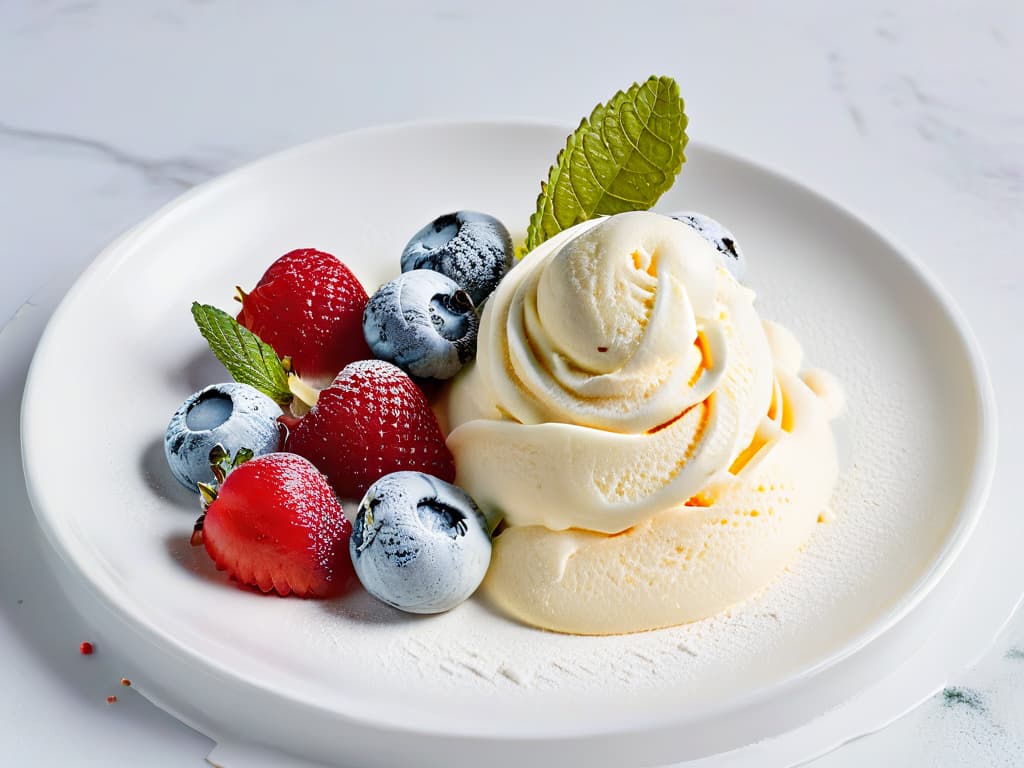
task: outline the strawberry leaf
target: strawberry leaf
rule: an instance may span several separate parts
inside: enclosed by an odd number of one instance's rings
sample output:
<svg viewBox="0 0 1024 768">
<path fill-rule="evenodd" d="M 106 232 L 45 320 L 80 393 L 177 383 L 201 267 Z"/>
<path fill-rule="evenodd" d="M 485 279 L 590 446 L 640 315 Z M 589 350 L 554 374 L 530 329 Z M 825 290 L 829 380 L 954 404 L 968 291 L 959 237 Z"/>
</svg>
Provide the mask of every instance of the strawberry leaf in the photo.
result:
<svg viewBox="0 0 1024 768">
<path fill-rule="evenodd" d="M 284 365 L 271 347 L 225 312 L 215 307 L 193 302 L 191 311 L 198 328 L 214 354 L 237 382 L 251 386 L 282 405 L 288 404 L 292 398 Z"/>
<path fill-rule="evenodd" d="M 677 84 L 671 77 L 652 77 L 642 84 L 634 84 L 625 92 L 619 91 L 608 103 L 598 105 L 570 136 L 549 172 L 548 180 L 542 183 L 536 211 L 530 218 L 525 248 L 530 251 L 558 232 L 597 216 L 651 208 L 672 185 L 685 160 L 684 149 L 687 142 L 685 106 Z"/>
</svg>

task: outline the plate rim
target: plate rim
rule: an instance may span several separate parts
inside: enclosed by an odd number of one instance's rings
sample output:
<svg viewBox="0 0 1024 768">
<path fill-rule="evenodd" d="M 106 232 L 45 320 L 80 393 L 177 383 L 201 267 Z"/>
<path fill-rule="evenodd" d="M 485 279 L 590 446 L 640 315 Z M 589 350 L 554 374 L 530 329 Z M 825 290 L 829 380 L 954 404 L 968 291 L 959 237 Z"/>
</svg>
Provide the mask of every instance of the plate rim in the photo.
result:
<svg viewBox="0 0 1024 768">
<path fill-rule="evenodd" d="M 564 122 L 526 118 L 491 118 L 476 120 L 425 119 L 377 124 L 327 135 L 265 155 L 208 180 L 169 201 L 104 247 L 74 281 L 50 318 L 35 350 L 28 372 L 21 408 L 21 447 L 27 487 L 32 509 L 49 545 L 103 606 L 145 633 L 146 642 L 187 661 L 305 707 L 310 707 L 355 723 L 365 719 L 358 711 L 343 711 L 242 676 L 184 644 L 154 622 L 143 621 L 125 605 L 120 590 L 105 589 L 93 573 L 78 564 L 72 535 L 56 526 L 57 515 L 48 510 L 41 480 L 42 459 L 34 461 L 33 426 L 38 409 L 35 384 L 58 331 L 78 294 L 83 291 L 95 275 L 161 221 L 182 213 L 202 196 L 240 182 L 264 166 L 319 149 L 334 142 L 363 135 L 443 128 L 478 131 L 513 128 L 572 131 L 572 126 Z M 713 154 L 747 170 L 769 176 L 773 182 L 791 186 L 841 215 L 886 245 L 930 295 L 957 333 L 976 397 L 972 422 L 977 439 L 974 461 L 954 525 L 926 569 L 893 605 L 872 620 L 853 640 L 788 677 L 702 709 L 701 715 L 715 717 L 723 712 L 755 706 L 780 695 L 864 649 L 909 615 L 937 585 L 960 555 L 984 512 L 995 470 L 998 429 L 994 389 L 975 334 L 954 299 L 924 265 L 914 251 L 852 209 L 789 172 L 723 148 L 712 142 L 691 139 L 691 145 L 702 154 Z M 432 727 L 428 732 L 449 737 L 510 736 L 509 731 L 450 730 L 443 733 Z M 655 722 L 686 722 L 690 713 L 683 709 Z M 545 739 L 552 735 L 521 729 L 521 736 Z M 402 730 L 418 731 L 414 724 L 406 723 Z"/>
</svg>

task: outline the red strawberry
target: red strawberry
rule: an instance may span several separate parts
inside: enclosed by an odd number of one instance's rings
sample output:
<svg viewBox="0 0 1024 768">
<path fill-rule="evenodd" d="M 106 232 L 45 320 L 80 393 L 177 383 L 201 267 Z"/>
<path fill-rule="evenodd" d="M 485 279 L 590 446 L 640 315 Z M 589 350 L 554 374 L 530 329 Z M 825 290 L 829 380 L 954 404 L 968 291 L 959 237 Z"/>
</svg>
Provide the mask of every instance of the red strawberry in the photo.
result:
<svg viewBox="0 0 1024 768">
<path fill-rule="evenodd" d="M 350 581 L 353 571 L 348 549 L 351 527 L 326 480 L 309 461 L 293 454 L 273 453 L 245 461 L 224 477 L 223 470 L 215 470 L 222 481 L 218 489 L 201 485 L 206 509 L 196 525 L 192 544 L 201 542 L 219 569 L 225 570 L 241 584 L 257 587 L 264 592 L 275 590 L 282 596 L 292 593 L 302 597 L 329 597 L 339 594 Z"/>
<path fill-rule="evenodd" d="M 454 479 L 454 460 L 446 445 L 438 423 L 424 395 L 408 375 L 392 364 L 377 359 L 348 364 L 329 387 L 320 392 L 316 405 L 301 419 L 281 417 L 290 429 L 285 449 L 306 457 L 324 473 L 340 497 L 359 499 L 370 485 L 385 474 L 402 470 L 422 471 L 450 482 Z"/>
<path fill-rule="evenodd" d="M 330 254 L 313 249 L 301 249 L 289 252 L 275 261 L 266 271 L 252 292 L 242 295 L 242 309 L 238 315 L 238 322 L 261 338 L 282 357 L 289 356 L 295 373 L 313 386 L 327 384 L 347 363 L 372 357 L 363 336 L 361 319 L 369 297 L 356 277 L 340 260 Z"/>
</svg>

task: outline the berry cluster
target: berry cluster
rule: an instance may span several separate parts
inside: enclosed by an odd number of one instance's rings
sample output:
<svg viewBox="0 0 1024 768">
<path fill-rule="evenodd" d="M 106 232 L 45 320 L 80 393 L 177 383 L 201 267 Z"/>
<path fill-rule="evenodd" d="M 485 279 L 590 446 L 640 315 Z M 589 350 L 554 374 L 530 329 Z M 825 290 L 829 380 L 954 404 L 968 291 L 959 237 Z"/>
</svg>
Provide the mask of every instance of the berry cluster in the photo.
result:
<svg viewBox="0 0 1024 768">
<path fill-rule="evenodd" d="M 415 234 L 401 255 L 402 273 L 370 297 L 353 273 L 336 256 L 313 249 L 294 250 L 274 261 L 250 293 L 237 289 L 241 308 L 235 320 L 212 307 L 199 328 L 237 381 L 209 386 L 189 397 L 173 415 L 165 433 L 165 451 L 172 473 L 183 485 L 200 493 L 203 510 L 192 537 L 239 584 L 282 595 L 326 598 L 345 593 L 356 574 L 367 590 L 388 604 L 410 612 L 430 613 L 448 610 L 469 597 L 482 581 L 490 560 L 490 525 L 473 500 L 454 484 L 455 466 L 440 426 L 417 379 L 449 379 L 475 354 L 479 307 L 512 265 L 512 238 L 500 222 L 484 214 L 462 211 L 440 217 Z M 353 530 L 338 500 L 360 500 Z"/>
</svg>

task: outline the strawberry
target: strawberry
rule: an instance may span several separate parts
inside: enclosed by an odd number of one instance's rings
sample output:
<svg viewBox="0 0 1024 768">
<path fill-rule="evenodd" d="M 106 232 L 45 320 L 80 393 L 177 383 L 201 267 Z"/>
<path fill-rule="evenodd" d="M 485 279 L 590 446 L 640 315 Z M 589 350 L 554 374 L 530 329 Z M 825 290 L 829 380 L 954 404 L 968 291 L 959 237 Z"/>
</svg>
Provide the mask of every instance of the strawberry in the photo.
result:
<svg viewBox="0 0 1024 768">
<path fill-rule="evenodd" d="M 257 587 L 265 593 L 274 590 L 282 596 L 292 593 L 301 597 L 328 597 L 337 595 L 349 584 L 354 573 L 349 553 L 350 525 L 326 480 L 309 461 L 293 454 L 273 453 L 254 458 L 243 448 L 225 473 L 226 453 L 215 448 L 210 460 L 220 487 L 200 484 L 205 510 L 197 522 L 192 540 L 193 545 L 202 544 L 217 566 L 241 584 Z"/>
<path fill-rule="evenodd" d="M 289 428 L 286 449 L 307 458 L 326 475 L 340 498 L 359 499 L 379 477 L 400 470 L 420 471 L 450 482 L 454 479 L 454 460 L 448 449 L 436 418 L 422 392 L 408 375 L 392 364 L 377 359 L 348 364 L 329 387 L 321 391 L 314 407 L 300 419 L 285 416 L 280 418 Z"/>
<path fill-rule="evenodd" d="M 368 297 L 360 282 L 346 266 L 333 255 L 313 249 L 300 249 L 289 252 L 275 261 L 266 271 L 251 293 L 238 292 L 243 306 L 237 317 L 238 322 L 271 346 L 280 357 L 290 357 L 292 370 L 309 384 L 316 386 L 328 383 L 347 363 L 372 357 L 363 336 L 362 317 Z"/>
</svg>

